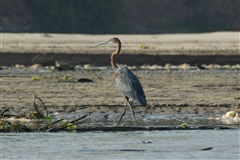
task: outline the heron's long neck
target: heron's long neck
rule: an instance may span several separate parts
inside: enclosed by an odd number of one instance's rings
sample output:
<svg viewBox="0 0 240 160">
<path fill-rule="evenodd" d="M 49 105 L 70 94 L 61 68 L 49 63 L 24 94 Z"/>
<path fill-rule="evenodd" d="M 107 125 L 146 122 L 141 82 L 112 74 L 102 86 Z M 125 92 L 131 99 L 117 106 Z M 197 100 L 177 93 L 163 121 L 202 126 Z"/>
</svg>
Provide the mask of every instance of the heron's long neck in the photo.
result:
<svg viewBox="0 0 240 160">
<path fill-rule="evenodd" d="M 117 43 L 117 50 L 116 51 L 112 53 L 111 58 L 111 64 L 114 71 L 119 67 L 116 65 L 115 58 L 120 52 L 121 48 L 121 43 Z"/>
</svg>

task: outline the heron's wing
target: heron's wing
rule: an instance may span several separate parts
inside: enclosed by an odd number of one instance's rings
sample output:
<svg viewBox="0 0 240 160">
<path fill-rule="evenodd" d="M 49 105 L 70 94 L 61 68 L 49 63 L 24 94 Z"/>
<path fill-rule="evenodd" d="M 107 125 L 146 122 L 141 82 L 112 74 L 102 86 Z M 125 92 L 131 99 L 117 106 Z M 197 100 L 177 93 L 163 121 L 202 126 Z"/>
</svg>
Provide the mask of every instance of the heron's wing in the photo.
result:
<svg viewBox="0 0 240 160">
<path fill-rule="evenodd" d="M 126 67 L 120 67 L 116 73 L 116 83 L 119 90 L 126 96 L 133 99 L 139 103 L 145 106 L 146 105 L 146 101 L 144 92 L 142 88 L 142 86 L 137 77 Z"/>
</svg>

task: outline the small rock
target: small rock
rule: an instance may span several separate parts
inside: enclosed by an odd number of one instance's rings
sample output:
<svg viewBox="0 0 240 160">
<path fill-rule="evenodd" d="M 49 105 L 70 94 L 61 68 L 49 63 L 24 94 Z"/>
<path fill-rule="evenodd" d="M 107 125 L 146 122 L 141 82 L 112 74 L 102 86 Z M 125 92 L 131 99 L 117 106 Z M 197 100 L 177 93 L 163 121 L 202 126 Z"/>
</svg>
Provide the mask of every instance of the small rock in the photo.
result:
<svg viewBox="0 0 240 160">
<path fill-rule="evenodd" d="M 159 65 L 157 69 L 161 70 L 165 68 L 161 66 L 160 67 Z"/>
<path fill-rule="evenodd" d="M 101 66 L 103 67 L 99 67 L 96 69 L 103 70 L 107 70 L 109 68 L 107 67 Z"/>
<path fill-rule="evenodd" d="M 236 67 L 238 69 L 240 69 L 240 64 L 237 64 Z"/>
<path fill-rule="evenodd" d="M 179 68 L 185 70 L 189 69 L 190 68 L 189 64 L 184 63 L 180 65 L 179 64 Z"/>
<path fill-rule="evenodd" d="M 212 64 L 208 65 L 205 67 L 209 69 L 214 69 L 216 67 Z"/>
<path fill-rule="evenodd" d="M 225 69 L 230 69 L 230 65 L 223 65 L 222 68 Z"/>
<path fill-rule="evenodd" d="M 135 66 L 129 66 L 127 67 L 131 70 L 136 70 L 138 68 Z"/>
<path fill-rule="evenodd" d="M 149 66 L 150 71 L 151 70 L 154 70 L 158 69 L 158 65 L 154 64 L 156 65 Z"/>
<path fill-rule="evenodd" d="M 16 63 L 15 68 L 20 69 L 22 69 L 26 67 L 23 65 L 17 64 Z"/>
<path fill-rule="evenodd" d="M 222 118 L 239 118 L 238 113 L 234 111 L 228 111 L 224 116 L 223 114 Z"/>
<path fill-rule="evenodd" d="M 169 68 L 173 70 L 178 70 L 180 68 L 178 67 L 179 66 L 173 65 Z"/>
<path fill-rule="evenodd" d="M 172 65 L 170 63 L 166 63 L 168 64 L 165 64 L 165 69 L 170 69 Z"/>
<path fill-rule="evenodd" d="M 33 64 L 33 65 L 29 67 L 32 69 L 37 69 L 42 66 L 39 64 Z"/>
<path fill-rule="evenodd" d="M 77 66 L 76 64 L 75 69 L 82 69 L 82 66 L 78 65 Z"/>
<path fill-rule="evenodd" d="M 148 66 L 146 65 L 144 65 L 139 68 L 143 69 L 148 69 Z"/>
<path fill-rule="evenodd" d="M 88 69 L 92 67 L 90 64 L 85 64 L 83 67 L 86 69 Z"/>
<path fill-rule="evenodd" d="M 50 69 L 51 70 L 55 70 L 57 68 L 54 66 L 50 66 L 49 70 Z"/>
</svg>

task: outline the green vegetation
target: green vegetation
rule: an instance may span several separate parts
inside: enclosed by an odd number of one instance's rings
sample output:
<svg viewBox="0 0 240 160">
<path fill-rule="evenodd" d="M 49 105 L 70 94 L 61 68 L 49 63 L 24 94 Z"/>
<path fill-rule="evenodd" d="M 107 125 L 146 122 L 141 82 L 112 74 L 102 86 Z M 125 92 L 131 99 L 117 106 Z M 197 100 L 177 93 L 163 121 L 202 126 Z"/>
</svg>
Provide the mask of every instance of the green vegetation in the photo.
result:
<svg viewBox="0 0 240 160">
<path fill-rule="evenodd" d="M 3 1 L 2 6 L 3 32 L 31 32 L 54 33 L 72 33 L 95 34 L 145 34 L 168 33 L 210 32 L 215 31 L 234 31 L 239 30 L 239 3 L 237 0 L 213 1 L 188 0 L 176 1 L 109 1 L 97 0 L 93 1 L 81 0 L 78 1 L 74 0 L 65 1 L 61 0 L 53 0 L 49 1 L 41 0 L 36 1 L 18 1 L 16 5 L 14 1 Z"/>
<path fill-rule="evenodd" d="M 109 32 L 114 32 L 113 27 L 114 29 L 114 22 L 116 18 L 116 11 L 118 7 L 118 3 L 114 2 L 94 1 L 67 1 L 56 0 L 52 1 L 35 1 L 27 3 L 36 18 L 41 25 L 41 32 L 53 32 L 76 33 L 96 33 Z M 107 21 L 109 23 L 103 23 Z"/>
<path fill-rule="evenodd" d="M 32 81 L 39 81 L 41 78 L 37 76 L 33 76 L 31 77 Z"/>
<path fill-rule="evenodd" d="M 208 80 L 212 77 L 209 76 L 206 76 L 206 81 L 210 81 Z"/>
<path fill-rule="evenodd" d="M 68 80 L 72 80 L 72 77 L 71 77 L 64 75 L 63 78 L 63 80 L 68 81 Z"/>
<path fill-rule="evenodd" d="M 182 128 L 186 128 L 187 127 L 187 123 L 185 122 L 184 122 L 181 124 Z"/>
<path fill-rule="evenodd" d="M 77 129 L 77 125 L 76 125 L 72 123 L 69 122 L 65 125 L 67 125 L 67 129 L 72 130 Z"/>
<path fill-rule="evenodd" d="M 139 47 L 139 48 L 143 49 L 147 49 L 148 47 L 148 46 L 144 44 L 140 44 Z"/>
</svg>

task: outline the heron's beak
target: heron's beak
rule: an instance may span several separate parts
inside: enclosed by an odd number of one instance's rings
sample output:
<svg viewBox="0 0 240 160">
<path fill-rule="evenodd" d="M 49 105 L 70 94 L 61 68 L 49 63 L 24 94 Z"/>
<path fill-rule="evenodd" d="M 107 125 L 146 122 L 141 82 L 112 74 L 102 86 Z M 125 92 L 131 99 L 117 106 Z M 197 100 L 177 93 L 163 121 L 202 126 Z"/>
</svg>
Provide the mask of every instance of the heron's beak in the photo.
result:
<svg viewBox="0 0 240 160">
<path fill-rule="evenodd" d="M 112 42 L 109 40 L 106 41 L 104 41 L 97 44 L 96 46 L 107 44 Z"/>
</svg>

